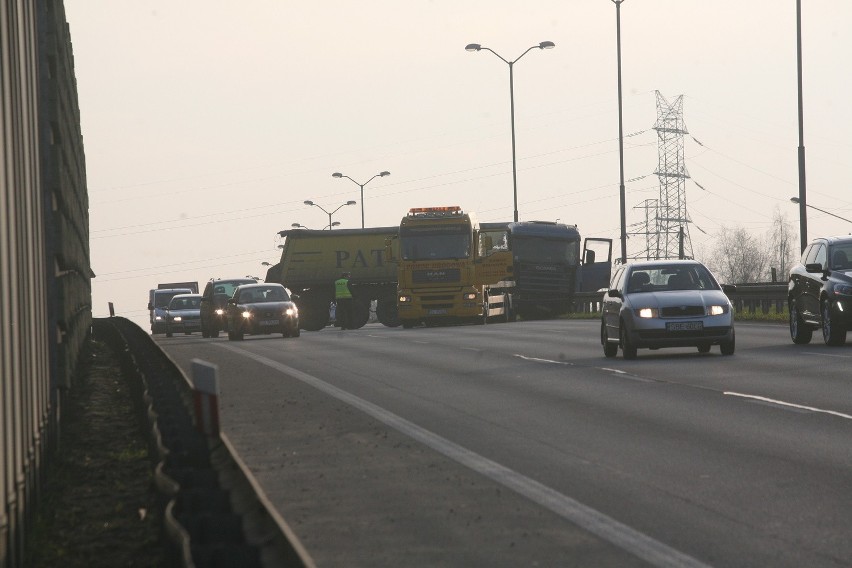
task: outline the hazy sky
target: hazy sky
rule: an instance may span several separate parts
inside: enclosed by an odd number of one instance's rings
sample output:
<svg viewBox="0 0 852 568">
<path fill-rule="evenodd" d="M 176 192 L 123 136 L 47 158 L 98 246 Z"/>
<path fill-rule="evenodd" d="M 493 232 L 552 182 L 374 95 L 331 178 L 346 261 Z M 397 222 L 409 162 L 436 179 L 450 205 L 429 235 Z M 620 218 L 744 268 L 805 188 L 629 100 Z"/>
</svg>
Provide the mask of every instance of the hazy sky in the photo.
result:
<svg viewBox="0 0 852 568">
<path fill-rule="evenodd" d="M 86 158 L 90 209 L 94 316 L 107 316 L 109 304 L 147 329 L 147 290 L 163 282 L 265 274 L 263 263 L 278 260 L 277 233 L 295 223 L 318 229 L 329 223 L 326 213 L 302 203 L 309 198 L 329 211 L 352 199 L 332 217 L 344 228 L 361 227 L 360 187 L 347 179 L 331 178 L 337 170 L 362 183 L 384 169 L 392 173 L 365 186 L 366 226 L 395 226 L 411 206 L 459 205 L 486 221 L 511 221 L 513 207 L 508 65 L 489 52 L 466 53 L 465 44 L 479 42 L 511 61 L 539 41 L 554 41 L 555 50 L 532 50 L 513 66 L 520 220 L 556 220 L 577 225 L 582 235 L 619 239 L 619 184 L 615 5 L 609 0 L 512 1 L 494 0 L 330 1 L 64 0 L 73 43 Z M 796 0 L 623 0 L 621 24 L 627 225 L 643 221 L 642 203 L 659 195 L 655 90 L 671 101 L 684 94 L 686 166 L 693 179 L 685 185 L 692 243 L 698 257 L 721 227 L 744 227 L 758 236 L 767 232 L 776 206 L 798 231 L 798 207 L 788 200 L 797 193 Z M 809 204 L 852 219 L 850 71 L 852 3 L 844 0 L 803 0 L 804 124 Z M 810 209 L 809 237 L 850 232 L 852 225 Z M 644 250 L 643 237 L 629 239 L 628 255 Z"/>
</svg>

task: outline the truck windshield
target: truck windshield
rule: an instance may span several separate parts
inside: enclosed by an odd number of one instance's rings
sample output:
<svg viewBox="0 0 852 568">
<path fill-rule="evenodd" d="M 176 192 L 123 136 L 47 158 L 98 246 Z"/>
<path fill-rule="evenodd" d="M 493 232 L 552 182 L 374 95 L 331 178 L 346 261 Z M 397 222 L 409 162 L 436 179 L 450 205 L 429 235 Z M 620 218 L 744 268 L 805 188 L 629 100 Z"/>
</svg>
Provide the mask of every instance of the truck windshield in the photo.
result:
<svg viewBox="0 0 852 568">
<path fill-rule="evenodd" d="M 469 227 L 465 225 L 425 225 L 423 226 L 405 226 L 400 229 L 400 255 L 405 260 L 425 260 L 464 259 L 470 257 L 472 236 Z"/>
<path fill-rule="evenodd" d="M 515 236 L 511 244 L 513 256 L 521 259 L 525 262 L 546 263 L 566 263 L 570 265 L 577 265 L 579 254 L 579 241 L 575 240 L 570 241 L 538 238 L 519 237 Z"/>
</svg>

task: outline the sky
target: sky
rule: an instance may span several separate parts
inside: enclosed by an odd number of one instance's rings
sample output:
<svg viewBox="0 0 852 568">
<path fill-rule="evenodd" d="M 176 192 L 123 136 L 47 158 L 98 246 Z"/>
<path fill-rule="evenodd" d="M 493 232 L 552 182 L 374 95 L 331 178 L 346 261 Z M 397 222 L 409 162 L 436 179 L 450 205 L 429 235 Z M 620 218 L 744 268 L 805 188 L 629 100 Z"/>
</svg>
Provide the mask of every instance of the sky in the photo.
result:
<svg viewBox="0 0 852 568">
<path fill-rule="evenodd" d="M 466 52 L 465 45 L 477 42 L 513 62 L 518 210 L 521 219 L 575 223 L 583 237 L 614 238 L 615 256 L 620 256 L 618 109 L 616 6 L 611 0 L 437 0 L 295 1 L 148 0 L 64 0 L 73 46 L 87 172 L 94 317 L 107 317 L 110 301 L 117 312 L 148 329 L 147 291 L 159 283 L 263 275 L 280 256 L 278 232 L 296 223 L 318 230 L 328 225 L 328 210 L 341 228 L 360 228 L 362 206 L 367 226 L 394 227 L 411 207 L 458 205 L 485 221 L 512 221 L 513 197 L 509 65 L 488 51 Z M 643 202 L 658 198 L 657 90 L 671 104 L 683 95 L 685 166 L 691 177 L 684 186 L 692 248 L 700 261 L 723 228 L 743 228 L 758 237 L 769 231 L 776 210 L 788 218 L 798 240 L 799 211 L 789 198 L 798 195 L 798 109 L 795 0 L 624 0 L 620 7 L 622 72 L 625 198 L 628 232 L 644 221 Z M 803 120 L 808 204 L 852 220 L 850 71 L 852 4 L 844 0 L 802 0 Z M 852 224 L 808 208 L 808 238 L 850 233 Z M 628 238 L 628 257 L 645 249 L 644 236 Z M 554 49 L 524 51 L 544 41 L 555 42 Z M 361 192 L 359 185 L 383 170 L 392 175 L 372 179 Z"/>
</svg>

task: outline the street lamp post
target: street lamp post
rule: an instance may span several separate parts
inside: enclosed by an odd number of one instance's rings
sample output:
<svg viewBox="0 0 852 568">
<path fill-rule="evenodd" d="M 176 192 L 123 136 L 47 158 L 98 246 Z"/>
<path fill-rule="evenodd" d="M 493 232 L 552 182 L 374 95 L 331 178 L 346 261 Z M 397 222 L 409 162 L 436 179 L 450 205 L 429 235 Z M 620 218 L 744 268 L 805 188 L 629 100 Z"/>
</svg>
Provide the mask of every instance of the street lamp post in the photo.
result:
<svg viewBox="0 0 852 568">
<path fill-rule="evenodd" d="M 626 201 L 624 175 L 623 142 L 622 87 L 621 58 L 620 23 L 620 6 L 623 0 L 612 0 L 616 6 L 617 49 L 618 99 L 619 144 L 619 160 L 620 182 L 619 188 L 620 206 L 620 219 L 621 261 L 624 265 L 627 260 L 627 246 L 626 242 L 627 238 L 626 225 Z"/>
<path fill-rule="evenodd" d="M 823 213 L 845 221 L 851 223 L 852 223 L 852 220 L 843 217 L 827 211 L 806 203 L 798 197 L 791 197 L 790 200 L 792 202 L 800 205 L 800 207 L 809 207 Z M 802 253 L 804 250 L 803 246 Z M 807 244 L 805 242 L 805 247 Z"/>
<path fill-rule="evenodd" d="M 349 176 L 338 172 L 333 173 L 331 177 L 338 178 L 346 178 L 360 186 L 361 212 L 362 228 L 365 228 L 364 209 L 364 187 L 376 177 L 382 177 L 390 175 L 390 171 L 382 171 L 363 183 L 358 182 Z"/>
<path fill-rule="evenodd" d="M 490 48 L 473 43 L 466 45 L 465 50 L 471 52 L 484 50 L 489 51 L 495 55 L 509 66 L 510 92 L 510 110 L 512 153 L 514 212 L 514 219 L 515 223 L 519 220 L 518 211 L 517 186 L 516 150 L 515 133 L 514 105 L 513 84 L 513 68 L 515 63 L 522 58 L 525 54 L 533 49 L 551 49 L 555 47 L 554 43 L 550 41 L 544 41 L 536 45 L 530 47 L 514 60 L 510 61 L 506 59 Z"/>
<path fill-rule="evenodd" d="M 329 221 L 326 227 L 330 230 L 335 226 L 337 226 L 341 223 L 337 222 L 332 223 L 332 215 L 344 206 L 355 205 L 357 201 L 351 200 L 346 202 L 342 204 L 332 211 L 330 212 L 326 210 L 326 209 L 310 200 L 303 201 L 305 205 L 314 206 L 319 208 L 328 215 L 328 219 Z"/>
<path fill-rule="evenodd" d="M 801 0 L 797 0 L 796 5 L 797 37 L 797 71 L 798 93 L 798 127 L 799 135 L 798 158 L 799 190 L 800 239 L 801 251 L 803 252 L 808 243 L 807 230 L 805 158 L 805 152 L 803 130 L 803 105 L 802 82 L 802 53 L 801 30 Z"/>
</svg>

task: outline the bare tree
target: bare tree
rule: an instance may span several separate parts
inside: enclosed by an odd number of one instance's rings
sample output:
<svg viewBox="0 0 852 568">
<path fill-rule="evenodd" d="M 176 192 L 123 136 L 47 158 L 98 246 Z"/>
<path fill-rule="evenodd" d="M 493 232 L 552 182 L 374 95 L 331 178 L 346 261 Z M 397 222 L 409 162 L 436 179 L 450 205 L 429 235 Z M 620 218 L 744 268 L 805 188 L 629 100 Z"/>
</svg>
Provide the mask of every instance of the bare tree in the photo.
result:
<svg viewBox="0 0 852 568">
<path fill-rule="evenodd" d="M 761 238 L 753 235 L 742 227 L 730 228 L 723 226 L 716 236 L 715 244 L 710 252 L 710 256 L 707 264 L 721 281 L 727 283 L 739 283 L 760 282 L 765 278 L 769 261 L 768 247 Z"/>
<path fill-rule="evenodd" d="M 790 222 L 785 214 L 781 212 L 780 208 L 776 205 L 773 215 L 772 225 L 768 233 L 767 238 L 770 249 L 770 269 L 775 267 L 778 280 L 785 281 L 792 265 L 798 255 L 798 239 Z"/>
</svg>

